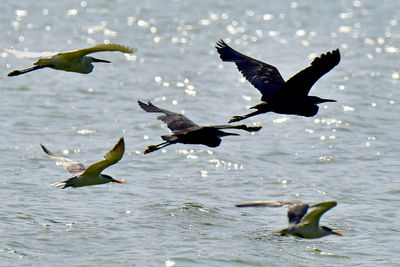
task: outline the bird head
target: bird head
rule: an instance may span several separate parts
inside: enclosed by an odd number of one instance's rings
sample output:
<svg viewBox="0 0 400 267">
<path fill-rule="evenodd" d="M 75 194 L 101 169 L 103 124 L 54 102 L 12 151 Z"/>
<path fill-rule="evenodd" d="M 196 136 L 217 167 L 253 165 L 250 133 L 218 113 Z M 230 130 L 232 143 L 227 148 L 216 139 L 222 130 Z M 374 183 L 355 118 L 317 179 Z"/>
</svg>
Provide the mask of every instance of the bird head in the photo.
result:
<svg viewBox="0 0 400 267">
<path fill-rule="evenodd" d="M 99 59 L 92 57 L 88 57 L 90 60 L 92 62 L 99 63 L 97 62 L 102 63 L 111 63 L 111 61 L 103 60 L 104 59 Z"/>
<path fill-rule="evenodd" d="M 102 174 L 101 175 L 102 177 L 108 180 L 110 181 L 108 182 L 113 182 L 123 184 L 123 182 L 115 179 L 108 175 Z"/>
<path fill-rule="evenodd" d="M 341 233 L 333 231 L 331 228 L 325 226 L 321 226 L 321 228 L 327 232 L 329 233 L 327 234 L 332 234 L 337 235 L 343 237 L 343 235 Z"/>
</svg>

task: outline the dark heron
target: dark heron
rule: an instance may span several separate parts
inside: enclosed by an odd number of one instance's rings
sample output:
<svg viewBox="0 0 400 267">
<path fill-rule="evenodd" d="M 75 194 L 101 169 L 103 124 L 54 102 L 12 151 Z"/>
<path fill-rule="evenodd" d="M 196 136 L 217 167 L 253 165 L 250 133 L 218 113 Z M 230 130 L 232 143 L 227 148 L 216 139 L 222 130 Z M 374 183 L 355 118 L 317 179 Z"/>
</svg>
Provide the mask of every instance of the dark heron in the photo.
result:
<svg viewBox="0 0 400 267">
<path fill-rule="evenodd" d="M 236 207 L 287 207 L 287 214 L 290 226 L 277 231 L 282 235 L 292 235 L 303 238 L 319 238 L 327 235 L 334 234 L 340 236 L 344 235 L 334 231 L 328 227 L 319 225 L 320 217 L 327 211 L 338 204 L 334 201 L 318 203 L 310 207 L 314 209 L 308 213 L 306 212 L 310 206 L 308 204 L 294 200 L 280 200 L 276 201 L 261 201 L 236 205 Z"/>
<path fill-rule="evenodd" d="M 167 124 L 167 127 L 172 131 L 171 135 L 160 136 L 165 142 L 155 145 L 148 146 L 148 148 L 143 153 L 146 154 L 162 148 L 169 145 L 177 143 L 190 144 L 202 144 L 211 147 L 217 147 L 221 144 L 221 139 L 220 137 L 232 135 L 238 135 L 240 134 L 221 131 L 224 129 L 239 129 L 251 132 L 258 131 L 263 127 L 259 126 L 250 127 L 245 125 L 226 125 L 204 126 L 200 126 L 196 124 L 183 115 L 159 108 L 154 105 L 149 101 L 145 103 L 138 101 L 140 107 L 147 112 L 163 113 L 165 115 L 158 116 L 157 118 Z"/>
<path fill-rule="evenodd" d="M 229 122 L 239 121 L 255 115 L 272 111 L 276 113 L 283 114 L 302 115 L 300 116 L 311 117 L 317 114 L 319 109 L 317 104 L 328 102 L 336 102 L 336 100 L 328 99 L 324 99 L 314 96 L 308 96 L 309 91 L 316 81 L 338 64 L 340 60 L 340 53 L 338 49 L 326 53 L 314 59 L 310 66 L 295 75 L 285 82 L 279 72 L 275 67 L 242 54 L 233 49 L 222 40 L 216 43 L 216 48 L 222 60 L 229 62 L 235 62 L 238 69 L 248 81 L 260 91 L 262 95 L 261 100 L 264 102 L 252 107 L 255 111 L 245 115 L 232 117 Z"/>
</svg>

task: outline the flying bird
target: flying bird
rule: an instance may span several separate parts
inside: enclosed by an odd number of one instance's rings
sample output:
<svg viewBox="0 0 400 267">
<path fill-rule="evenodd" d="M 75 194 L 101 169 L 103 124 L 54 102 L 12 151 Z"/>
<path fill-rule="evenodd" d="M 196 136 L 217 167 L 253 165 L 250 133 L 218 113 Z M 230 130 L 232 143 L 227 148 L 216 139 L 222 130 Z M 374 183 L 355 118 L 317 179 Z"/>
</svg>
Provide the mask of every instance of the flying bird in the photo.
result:
<svg viewBox="0 0 400 267">
<path fill-rule="evenodd" d="M 282 235 L 292 235 L 303 238 L 318 238 L 332 234 L 340 236 L 344 235 L 334 231 L 330 228 L 325 226 L 320 226 L 319 223 L 320 217 L 326 212 L 338 204 L 334 201 L 318 203 L 314 205 L 310 206 L 308 204 L 294 200 L 280 200 L 276 201 L 261 201 L 236 205 L 236 207 L 287 207 L 287 214 L 290 226 L 277 231 Z M 307 213 L 309 207 L 313 208 L 313 210 Z"/>
<path fill-rule="evenodd" d="M 117 44 L 100 44 L 92 47 L 68 52 L 55 53 L 49 52 L 38 53 L 34 52 L 29 52 L 17 51 L 13 49 L 6 49 L 6 51 L 20 58 L 41 58 L 35 62 L 33 67 L 21 70 L 15 70 L 9 73 L 8 76 L 16 76 L 40 69 L 45 68 L 49 68 L 86 74 L 92 72 L 93 68 L 93 63 L 99 62 L 104 63 L 112 63 L 109 61 L 88 56 L 86 55 L 97 52 L 112 51 L 119 51 L 123 53 L 133 53 L 137 49 Z"/>
<path fill-rule="evenodd" d="M 102 184 L 112 182 L 114 182 L 122 184 L 123 182 L 115 179 L 108 175 L 102 174 L 100 173 L 108 167 L 118 162 L 122 157 L 124 153 L 125 146 L 124 145 L 124 139 L 120 138 L 116 145 L 108 152 L 104 155 L 104 159 L 91 165 L 87 169 L 81 164 L 55 154 L 42 145 L 41 146 L 44 152 L 52 159 L 56 161 L 56 165 L 61 165 L 65 167 L 68 172 L 72 174 L 72 176 L 58 183 L 53 184 L 53 186 L 62 188 L 73 187 L 78 187 Z"/>
<path fill-rule="evenodd" d="M 149 101 L 145 103 L 138 101 L 140 107 L 147 112 L 163 113 L 164 115 L 159 116 L 158 119 L 166 123 L 168 128 L 172 131 L 171 135 L 160 136 L 165 142 L 155 145 L 150 146 L 143 152 L 146 154 L 162 148 L 169 145 L 177 143 L 190 144 L 202 144 L 211 147 L 217 147 L 221 144 L 221 139 L 220 137 L 232 135 L 238 135 L 240 134 L 222 131 L 222 129 L 239 129 L 251 132 L 258 131 L 263 127 L 259 126 L 250 127 L 245 125 L 224 125 L 204 126 L 200 126 L 196 124 L 183 115 L 159 108 L 154 105 Z"/>
<path fill-rule="evenodd" d="M 328 99 L 323 99 L 316 96 L 308 96 L 309 92 L 314 84 L 325 74 L 335 67 L 340 62 L 340 53 L 338 49 L 326 53 L 314 59 L 310 66 L 299 72 L 295 75 L 285 82 L 277 69 L 273 66 L 242 54 L 233 49 L 222 40 L 216 43 L 216 48 L 222 60 L 235 63 L 238 69 L 249 82 L 260 91 L 262 95 L 261 99 L 263 102 L 252 107 L 255 111 L 245 115 L 232 117 L 229 122 L 233 122 L 242 120 L 262 113 L 271 112 L 282 114 L 301 115 L 299 116 L 311 117 L 317 114 L 319 109 L 318 104 L 326 102 L 336 102 L 336 100 Z"/>
</svg>

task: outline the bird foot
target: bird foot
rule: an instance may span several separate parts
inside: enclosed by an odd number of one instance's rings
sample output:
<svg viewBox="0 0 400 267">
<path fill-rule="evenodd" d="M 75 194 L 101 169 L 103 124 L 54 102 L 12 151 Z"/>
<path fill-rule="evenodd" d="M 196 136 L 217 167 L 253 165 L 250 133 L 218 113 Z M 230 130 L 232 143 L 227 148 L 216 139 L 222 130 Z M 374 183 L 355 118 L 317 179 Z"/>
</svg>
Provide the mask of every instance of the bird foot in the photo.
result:
<svg viewBox="0 0 400 267">
<path fill-rule="evenodd" d="M 241 116 L 234 116 L 227 122 L 230 123 L 240 121 L 246 118 L 247 117 Z"/>
<path fill-rule="evenodd" d="M 144 151 L 144 154 L 147 154 L 152 152 L 158 149 L 157 146 L 153 145 L 148 146 Z"/>
<path fill-rule="evenodd" d="M 262 126 L 249 126 L 251 127 L 247 127 L 247 131 L 252 132 L 256 132 L 260 130 L 261 130 Z"/>
</svg>

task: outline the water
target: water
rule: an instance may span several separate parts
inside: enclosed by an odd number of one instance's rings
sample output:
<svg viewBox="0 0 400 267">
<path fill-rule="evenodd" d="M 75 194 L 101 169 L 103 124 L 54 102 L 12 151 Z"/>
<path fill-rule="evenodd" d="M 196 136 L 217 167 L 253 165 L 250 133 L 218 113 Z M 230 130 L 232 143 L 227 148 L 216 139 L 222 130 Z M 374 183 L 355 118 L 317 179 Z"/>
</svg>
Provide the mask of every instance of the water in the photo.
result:
<svg viewBox="0 0 400 267">
<path fill-rule="evenodd" d="M 84 75 L 47 69 L 12 78 L 5 76 L 10 70 L 31 67 L 33 60 L 16 58 L 6 53 L 0 53 L 2 78 L 0 97 L 0 146 L 2 158 L 0 229 L 1 233 L 0 264 L 4 266 L 318 266 L 396 266 L 400 260 L 398 239 L 399 233 L 400 184 L 398 178 L 399 89 L 400 75 L 399 60 L 400 18 L 397 1 L 184 1 L 37 1 L 7 1 L 2 4 L 0 19 L 1 38 L 0 47 L 34 51 L 66 51 L 108 41 L 136 47 L 138 51 L 131 58 L 119 53 L 95 54 L 100 58 L 111 60 L 113 64 L 97 64 L 92 74 Z M 159 106 L 185 114 L 198 124 L 222 124 L 232 116 L 247 113 L 246 107 L 259 103 L 260 93 L 242 78 L 233 63 L 222 63 L 213 46 L 221 37 L 237 50 L 277 66 L 285 80 L 308 65 L 315 56 L 339 47 L 342 55 L 342 62 L 315 85 L 310 94 L 339 101 L 321 105 L 319 114 L 312 118 L 267 114 L 256 116 L 245 122 L 265 127 L 254 135 L 244 132 L 240 136 L 225 137 L 220 147 L 213 149 L 203 146 L 177 145 L 146 155 L 141 152 L 149 145 L 161 142 L 160 136 L 169 131 L 156 117 L 141 110 L 135 101 L 149 99 Z M 344 234 L 343 238 L 333 236 L 312 240 L 276 236 L 273 231 L 287 224 L 284 209 L 237 209 L 234 205 L 243 202 L 273 199 L 297 199 L 312 203 L 334 200 L 339 204 L 322 217 L 321 223 Z M 49 186 L 69 175 L 46 156 L 38 144 L 43 143 L 51 150 L 88 165 L 96 161 L 122 137 L 126 139 L 126 153 L 119 163 L 107 169 L 106 173 L 126 183 L 61 190 Z"/>
</svg>

